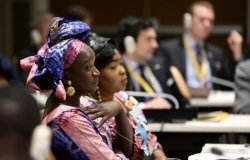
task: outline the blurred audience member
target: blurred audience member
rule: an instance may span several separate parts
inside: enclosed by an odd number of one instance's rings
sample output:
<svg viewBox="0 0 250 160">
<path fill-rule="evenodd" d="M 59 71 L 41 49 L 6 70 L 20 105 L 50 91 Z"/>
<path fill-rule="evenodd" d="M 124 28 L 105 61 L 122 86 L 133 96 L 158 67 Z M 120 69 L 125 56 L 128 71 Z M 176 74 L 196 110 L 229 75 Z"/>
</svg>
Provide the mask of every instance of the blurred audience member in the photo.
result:
<svg viewBox="0 0 250 160">
<path fill-rule="evenodd" d="M 236 109 L 237 113 L 244 114 L 250 114 L 250 76 L 250 60 L 245 60 L 247 61 L 240 62 L 237 67 L 236 69 L 235 76 L 235 80 L 236 86 L 235 90 L 236 94 Z"/>
<path fill-rule="evenodd" d="M 235 62 L 229 67 L 228 61 L 225 61 L 224 53 L 221 48 L 220 48 L 205 41 L 210 36 L 214 26 L 215 17 L 214 8 L 212 4 L 208 1 L 195 1 L 188 7 L 188 13 L 184 15 L 185 27 L 185 31 L 182 37 L 161 43 L 159 49 L 158 54 L 163 57 L 179 69 L 181 73 L 186 80 L 188 86 L 194 88 L 199 88 L 218 89 L 222 87 L 212 82 L 212 77 L 218 77 L 223 79 L 232 80 L 234 73 L 230 73 L 233 71 L 236 64 Z M 230 42 L 233 55 L 235 61 L 239 60 L 242 54 L 237 52 L 236 48 L 233 47 L 232 42 Z"/>
<path fill-rule="evenodd" d="M 37 107 L 37 103 L 27 90 L 24 88 L 16 86 L 5 86 L 0 88 L 0 131 L 1 129 L 0 136 L 0 160 L 31 160 L 30 152 L 30 148 L 32 133 L 34 128 L 40 123 L 40 119 L 39 112 Z"/>
<path fill-rule="evenodd" d="M 81 6 L 77 5 L 72 5 L 74 6 L 71 6 L 67 9 L 66 14 L 65 16 L 68 17 L 75 18 L 82 21 L 91 26 L 93 25 L 93 18 L 94 20 L 93 16 L 92 12 L 91 12 L 85 8 Z"/>
<path fill-rule="evenodd" d="M 2 85 L 11 84 L 15 84 L 20 83 L 20 79 L 16 70 L 10 60 L 5 57 L 1 54 L 0 55 L 0 86 Z"/>
<path fill-rule="evenodd" d="M 34 20 L 32 24 L 31 36 L 33 44 L 35 45 L 36 49 L 36 50 L 43 46 L 47 41 L 46 37 L 47 35 L 47 30 L 49 26 L 50 22 L 52 19 L 54 15 L 52 13 L 48 12 L 43 12 L 45 13 L 40 13 Z"/>
<path fill-rule="evenodd" d="M 152 22 L 148 20 L 135 17 L 125 17 L 121 22 L 118 27 L 117 32 L 118 44 L 128 76 L 128 82 L 126 90 L 134 91 L 138 91 L 150 93 L 166 93 L 174 95 L 178 99 L 180 106 L 185 107 L 189 104 L 187 100 L 181 95 L 173 79 L 171 74 L 167 68 L 169 67 L 163 58 L 154 58 L 155 51 L 158 47 L 157 39 L 157 35 L 156 31 Z M 144 97 L 138 98 L 139 101 L 143 101 L 147 100 L 149 108 L 157 106 L 164 108 L 171 108 L 171 104 L 165 99 L 160 97 L 154 98 L 150 100 Z"/>
<path fill-rule="evenodd" d="M 54 15 L 52 13 L 48 12 L 42 12 L 44 13 L 39 13 L 34 19 L 31 25 L 31 30 L 30 34 L 31 38 L 31 44 L 28 48 L 24 48 L 24 50 L 18 55 L 18 59 L 20 62 L 20 60 L 29 56 L 35 55 L 37 53 L 38 49 L 42 47 L 47 41 L 46 36 L 47 38 L 47 30 L 49 26 L 49 24 Z M 19 65 L 18 67 L 19 71 L 22 81 L 25 82 L 26 80 L 27 74 L 24 72 L 23 71 Z"/>
</svg>

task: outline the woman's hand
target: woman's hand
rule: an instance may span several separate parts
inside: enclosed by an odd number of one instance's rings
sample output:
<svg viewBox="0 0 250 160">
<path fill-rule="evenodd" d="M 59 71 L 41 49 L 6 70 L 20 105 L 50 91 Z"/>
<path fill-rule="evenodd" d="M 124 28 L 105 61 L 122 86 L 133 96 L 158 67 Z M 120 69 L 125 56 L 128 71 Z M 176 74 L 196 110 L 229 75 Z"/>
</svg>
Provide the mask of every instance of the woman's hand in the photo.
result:
<svg viewBox="0 0 250 160">
<path fill-rule="evenodd" d="M 155 160 L 167 160 L 167 158 L 164 152 L 160 149 L 156 149 L 153 153 Z"/>
<path fill-rule="evenodd" d="M 102 119 L 98 126 L 100 126 L 104 123 L 109 119 L 118 115 L 119 115 L 120 112 L 123 111 L 123 107 L 121 103 L 114 101 L 108 101 L 110 102 L 105 102 L 95 105 L 97 106 L 92 106 L 83 108 L 84 113 L 88 115 L 92 120 L 94 120 L 98 118 L 102 118 Z"/>
</svg>

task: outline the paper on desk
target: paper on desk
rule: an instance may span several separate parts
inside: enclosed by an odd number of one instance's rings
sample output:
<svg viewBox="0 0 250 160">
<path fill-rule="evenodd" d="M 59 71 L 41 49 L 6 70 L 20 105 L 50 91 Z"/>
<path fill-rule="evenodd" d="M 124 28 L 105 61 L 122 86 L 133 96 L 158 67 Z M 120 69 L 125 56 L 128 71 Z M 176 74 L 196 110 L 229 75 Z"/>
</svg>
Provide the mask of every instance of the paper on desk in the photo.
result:
<svg viewBox="0 0 250 160">
<path fill-rule="evenodd" d="M 209 153 L 198 153 L 193 155 L 192 155 L 188 157 L 188 160 L 236 160 L 238 158 L 248 158 L 249 156 L 249 155 L 233 154 L 229 154 L 220 156 Z"/>
<path fill-rule="evenodd" d="M 216 112 L 203 113 L 199 113 L 197 119 L 195 120 L 204 121 L 209 121 L 218 122 L 226 119 L 229 115 L 227 112 L 221 111 L 214 111 Z"/>
</svg>

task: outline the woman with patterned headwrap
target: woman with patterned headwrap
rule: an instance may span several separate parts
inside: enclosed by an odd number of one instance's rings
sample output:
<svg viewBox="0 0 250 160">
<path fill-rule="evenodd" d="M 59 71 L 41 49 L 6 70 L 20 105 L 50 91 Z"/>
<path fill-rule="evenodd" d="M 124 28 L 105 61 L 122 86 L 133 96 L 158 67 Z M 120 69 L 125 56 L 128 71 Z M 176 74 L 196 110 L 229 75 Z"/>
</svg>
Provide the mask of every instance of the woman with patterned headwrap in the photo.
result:
<svg viewBox="0 0 250 160">
<path fill-rule="evenodd" d="M 21 65 L 25 70 L 30 71 L 27 81 L 27 84 L 34 89 L 44 91 L 53 90 L 46 103 L 45 112 L 43 120 L 43 124 L 48 125 L 52 130 L 53 135 L 51 148 L 56 158 L 61 160 L 64 159 L 70 160 L 83 159 L 127 159 L 122 155 L 115 154 L 112 149 L 112 145 L 116 142 L 126 146 L 126 150 L 121 150 L 126 156 L 132 153 L 132 145 L 120 140 L 120 136 L 116 136 L 117 131 L 121 133 L 127 138 L 133 141 L 133 131 L 127 120 L 125 113 L 120 104 L 116 102 L 113 106 L 115 111 L 116 124 L 123 127 L 117 127 L 112 123 L 104 123 L 101 127 L 105 128 L 106 134 L 103 129 L 101 134 L 99 127 L 80 109 L 80 97 L 95 91 L 98 83 L 99 71 L 94 67 L 95 55 L 92 49 L 83 43 L 89 34 L 90 28 L 86 24 L 76 20 L 56 17 L 52 21 L 48 33 L 48 41 L 38 52 L 36 56 L 26 58 L 21 61 Z M 94 105 L 89 99 L 85 99 L 85 105 Z"/>
</svg>

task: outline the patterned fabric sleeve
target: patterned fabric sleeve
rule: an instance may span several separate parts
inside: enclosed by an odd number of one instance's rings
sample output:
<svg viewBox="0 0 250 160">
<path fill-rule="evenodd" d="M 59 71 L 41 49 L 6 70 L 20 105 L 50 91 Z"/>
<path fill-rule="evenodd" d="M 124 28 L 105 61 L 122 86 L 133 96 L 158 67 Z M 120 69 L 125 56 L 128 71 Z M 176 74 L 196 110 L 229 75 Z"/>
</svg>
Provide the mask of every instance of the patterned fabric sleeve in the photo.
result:
<svg viewBox="0 0 250 160">
<path fill-rule="evenodd" d="M 98 135 L 96 131 L 87 119 L 85 119 L 80 115 L 75 114 L 77 115 L 67 117 L 67 119 L 62 123 L 61 127 L 68 136 L 76 143 L 79 148 L 85 152 L 89 159 L 117 159 L 121 160 L 122 159 L 126 159 L 126 158 L 114 153 L 112 149 L 108 147 L 109 146 L 105 143 L 100 135 Z"/>
<path fill-rule="evenodd" d="M 121 92 L 116 93 L 115 96 L 116 97 L 125 104 L 126 110 L 127 114 L 128 113 L 130 121 L 133 127 L 134 129 L 135 127 L 135 132 L 134 136 L 136 144 L 142 149 L 144 150 L 144 154 L 147 156 L 149 156 L 153 154 L 154 150 L 155 150 L 162 147 L 161 146 L 157 141 L 157 137 L 153 134 L 152 134 L 150 130 L 147 126 L 147 121 L 144 115 L 139 103 L 138 102 L 134 97 L 126 95 L 128 94 L 126 93 L 121 91 Z"/>
<path fill-rule="evenodd" d="M 106 121 L 102 127 L 107 131 L 108 135 L 105 137 L 108 137 L 111 141 L 114 148 L 112 149 L 117 149 L 116 146 L 117 140 L 117 136 L 119 133 L 117 132 L 116 123 L 115 124 L 114 119 L 109 119 L 111 120 Z M 138 143 L 134 143 L 133 148 L 133 156 L 128 159 L 133 160 L 140 160 L 144 159 L 144 152 L 139 145 L 138 147 Z M 80 101 L 81 101 L 81 108 L 84 107 L 92 105 L 90 104 L 95 104 L 97 103 L 96 100 L 93 99 L 89 97 L 85 96 L 83 97 L 82 97 Z M 129 121 L 131 125 L 133 128 L 133 132 L 136 133 L 133 123 L 133 122 L 130 118 Z M 114 99 L 118 101 L 120 102 L 123 102 L 118 97 Z M 99 128 L 102 135 L 103 131 L 102 128 Z M 136 142 L 136 138 L 134 135 L 134 140 L 132 141 Z"/>
</svg>

